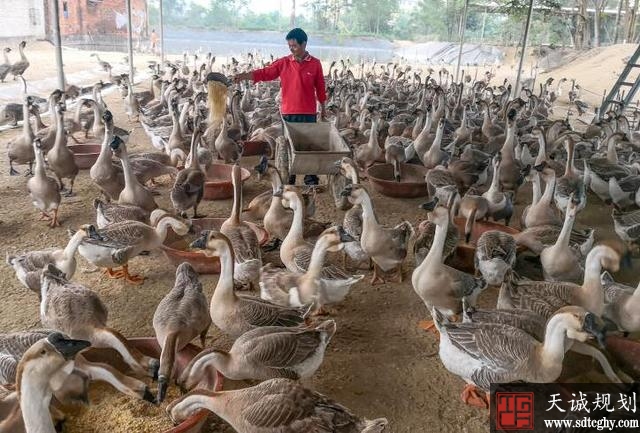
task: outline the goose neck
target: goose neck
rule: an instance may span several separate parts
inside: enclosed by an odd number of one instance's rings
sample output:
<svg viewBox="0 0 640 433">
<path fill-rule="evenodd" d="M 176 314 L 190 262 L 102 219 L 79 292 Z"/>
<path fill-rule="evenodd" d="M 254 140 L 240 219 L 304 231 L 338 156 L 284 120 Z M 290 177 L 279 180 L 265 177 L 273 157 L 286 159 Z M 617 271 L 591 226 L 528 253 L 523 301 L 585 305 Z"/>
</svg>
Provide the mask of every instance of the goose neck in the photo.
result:
<svg viewBox="0 0 640 433">
<path fill-rule="evenodd" d="M 35 152 L 35 177 L 39 179 L 43 179 L 43 181 L 46 177 L 46 173 L 44 157 L 42 152 L 39 148 Z"/>
<path fill-rule="evenodd" d="M 550 178 L 547 182 L 545 188 L 543 196 L 542 196 L 540 201 L 549 204 L 552 200 L 556 184 L 556 179 L 555 174 L 552 174 Z"/>
<path fill-rule="evenodd" d="M 575 218 L 576 216 L 572 215 L 567 209 L 564 222 L 559 236 L 556 241 L 556 245 L 560 245 L 569 246 L 570 234 L 574 224 Z"/>
<path fill-rule="evenodd" d="M 213 308 L 213 304 L 217 302 L 213 299 L 219 300 L 217 299 L 228 298 L 235 299 L 233 275 L 234 271 L 234 258 L 230 246 L 228 245 L 221 250 L 221 254 L 219 255 L 220 265 L 220 275 L 211 303 Z"/>
<path fill-rule="evenodd" d="M 67 244 L 67 245 L 63 251 L 64 258 L 68 260 L 72 258 L 75 254 L 85 235 L 85 231 L 78 230 L 70 239 Z"/>
<path fill-rule="evenodd" d="M 309 266 L 305 275 L 308 278 L 318 278 L 320 275 L 323 267 L 327 252 L 328 245 L 327 244 L 324 237 L 320 237 L 314 246 L 311 256 Z"/>
<path fill-rule="evenodd" d="M 546 328 L 544 342 L 541 348 L 541 356 L 543 365 L 549 369 L 561 366 L 563 361 L 566 350 L 565 348 L 567 336 L 567 330 L 565 322 L 565 319 L 562 314 L 558 314 L 551 317 L 548 322 Z"/>
<path fill-rule="evenodd" d="M 49 407 L 52 395 L 52 391 L 49 386 L 48 381 L 40 380 L 23 375 L 21 379 L 20 400 L 20 408 L 22 412 L 25 425 L 25 431 L 28 433 L 55 433 L 56 431 L 53 425 L 49 411 Z"/>
</svg>

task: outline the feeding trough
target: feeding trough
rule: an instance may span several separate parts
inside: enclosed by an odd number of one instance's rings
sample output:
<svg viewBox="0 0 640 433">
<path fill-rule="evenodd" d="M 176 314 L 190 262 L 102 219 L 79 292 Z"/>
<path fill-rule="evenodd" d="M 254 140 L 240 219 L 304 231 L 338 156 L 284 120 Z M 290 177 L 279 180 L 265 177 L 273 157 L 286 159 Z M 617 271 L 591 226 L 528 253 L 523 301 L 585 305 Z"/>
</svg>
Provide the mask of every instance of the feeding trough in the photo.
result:
<svg viewBox="0 0 640 433">
<path fill-rule="evenodd" d="M 114 349 L 101 349 L 91 348 L 81 354 L 90 361 L 106 363 L 121 371 L 126 372 L 129 368 Z M 195 413 L 176 426 L 161 433 L 199 433 L 201 430 L 209 414 L 209 411 L 203 409 Z M 145 355 L 156 358 L 160 357 L 161 349 L 157 341 L 154 337 L 142 337 L 138 338 L 131 338 L 127 340 L 133 347 Z M 193 358 L 199 353 L 200 349 L 192 344 L 189 344 L 177 354 L 175 361 L 175 374 L 179 376 Z M 224 383 L 220 381 L 215 383 L 215 391 L 221 391 Z"/>
<path fill-rule="evenodd" d="M 79 169 L 87 169 L 91 168 L 96 161 L 100 153 L 101 149 L 101 144 L 96 142 L 88 142 L 83 144 L 67 145 L 68 149 L 72 151 L 75 162 Z"/>
<path fill-rule="evenodd" d="M 504 232 L 513 236 L 521 232 L 514 228 L 493 222 L 485 221 L 476 221 L 473 226 L 470 242 L 465 244 L 464 239 L 464 234 L 466 219 L 457 216 L 454 221 L 460 235 L 460 239 L 453 256 L 449 259 L 448 264 L 455 268 L 466 272 L 473 273 L 475 269 L 474 260 L 477 241 L 483 233 L 493 230 Z M 526 248 L 519 246 L 517 252 L 523 252 Z"/>
<path fill-rule="evenodd" d="M 242 143 L 243 151 L 242 156 L 251 156 L 270 155 L 271 152 L 270 147 L 268 142 L 264 141 L 243 141 Z"/>
<path fill-rule="evenodd" d="M 368 178 L 374 189 L 379 193 L 386 196 L 398 198 L 415 198 L 429 195 L 425 178 L 428 171 L 426 167 L 414 164 L 400 163 L 400 180 L 399 182 L 394 179 L 393 165 L 389 163 L 377 164 L 368 168 L 367 173 Z"/>
<path fill-rule="evenodd" d="M 209 168 L 206 174 L 206 178 L 203 198 L 206 200 L 221 200 L 233 197 L 233 186 L 231 176 L 232 165 L 213 163 Z M 251 174 L 248 170 L 241 168 L 241 178 L 243 183 L 249 178 Z"/>
<path fill-rule="evenodd" d="M 202 250 L 190 250 L 189 245 L 192 239 L 178 236 L 170 232 L 161 248 L 164 254 L 172 265 L 176 267 L 182 263 L 187 262 L 200 274 L 216 274 L 220 272 L 220 263 L 218 257 L 207 257 Z M 198 235 L 201 231 L 214 229 L 218 231 L 226 219 L 224 218 L 202 218 L 192 220 L 192 224 L 193 228 Z M 269 237 L 267 232 L 262 228 L 250 222 L 245 222 L 256 234 L 260 245 L 266 244 Z"/>
</svg>

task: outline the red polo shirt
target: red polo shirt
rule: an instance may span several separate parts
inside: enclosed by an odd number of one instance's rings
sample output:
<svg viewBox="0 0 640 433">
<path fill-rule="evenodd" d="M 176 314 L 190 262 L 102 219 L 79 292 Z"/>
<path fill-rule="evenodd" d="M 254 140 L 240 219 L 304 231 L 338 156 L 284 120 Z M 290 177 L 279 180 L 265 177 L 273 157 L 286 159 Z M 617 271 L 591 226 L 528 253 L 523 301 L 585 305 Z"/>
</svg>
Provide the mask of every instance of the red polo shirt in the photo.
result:
<svg viewBox="0 0 640 433">
<path fill-rule="evenodd" d="M 296 61 L 295 57 L 291 55 L 278 59 L 267 67 L 253 71 L 252 78 L 254 82 L 269 81 L 280 78 L 282 95 L 281 114 L 317 114 L 316 96 L 320 103 L 326 102 L 325 84 L 321 62 L 316 58 L 307 53 L 301 62 Z"/>
</svg>

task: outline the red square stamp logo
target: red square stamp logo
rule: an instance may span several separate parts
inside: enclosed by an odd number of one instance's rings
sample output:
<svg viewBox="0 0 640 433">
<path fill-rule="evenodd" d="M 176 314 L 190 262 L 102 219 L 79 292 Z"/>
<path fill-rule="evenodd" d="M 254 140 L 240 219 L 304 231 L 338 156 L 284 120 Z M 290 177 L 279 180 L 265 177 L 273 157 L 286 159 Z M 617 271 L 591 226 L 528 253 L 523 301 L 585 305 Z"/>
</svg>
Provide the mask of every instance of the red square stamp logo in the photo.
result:
<svg viewBox="0 0 640 433">
<path fill-rule="evenodd" d="M 496 392 L 495 396 L 496 412 L 496 417 L 495 421 L 497 430 L 534 430 L 534 392 Z"/>
</svg>

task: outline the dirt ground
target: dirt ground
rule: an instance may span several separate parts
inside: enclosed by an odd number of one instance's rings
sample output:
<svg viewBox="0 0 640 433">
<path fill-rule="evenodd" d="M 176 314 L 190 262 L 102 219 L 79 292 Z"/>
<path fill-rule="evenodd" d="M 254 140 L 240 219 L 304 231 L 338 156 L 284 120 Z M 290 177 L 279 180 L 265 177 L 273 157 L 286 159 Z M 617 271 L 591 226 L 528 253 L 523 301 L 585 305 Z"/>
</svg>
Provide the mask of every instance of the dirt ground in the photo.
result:
<svg viewBox="0 0 640 433">
<path fill-rule="evenodd" d="M 330 396 L 359 414 L 371 418 L 384 416 L 390 420 L 389 431 L 397 433 L 448 432 L 488 432 L 487 412 L 467 407 L 459 400 L 463 382 L 445 370 L 437 355 L 437 340 L 417 327 L 418 321 L 427 317 L 427 310 L 412 289 L 410 278 L 414 260 L 411 254 L 405 262 L 405 281 L 371 287 L 367 278 L 354 287 L 345 302 L 335 307 L 334 319 L 338 322 L 338 331 L 328 348 L 324 363 L 307 385 Z M 51 229 L 37 219 L 38 215 L 26 194 L 26 177 L 8 177 L 8 159 L 3 145 L 0 158 L 0 238 L 3 242 L 3 252 L 8 253 L 65 245 L 68 238 L 67 229 L 96 221 L 91 202 L 99 193 L 89 178 L 88 170 L 81 171 L 76 181 L 76 197 L 64 198 L 60 210 L 61 228 Z M 153 335 L 152 317 L 158 303 L 173 285 L 174 272 L 160 251 L 154 251 L 150 256 L 134 258 L 130 270 L 148 277 L 143 286 L 135 287 L 103 278 L 99 272 L 84 272 L 88 265 L 80 256 L 78 270 L 74 279 L 97 292 L 109 309 L 109 325 L 129 337 Z M 0 274 L 0 333 L 39 327 L 38 298 L 19 284 L 9 267 L 5 266 Z M 424 199 L 404 200 L 384 197 L 372 191 L 373 201 L 379 220 L 390 226 L 406 219 L 416 226 L 426 215 L 417 207 Z M 578 215 L 578 225 L 595 227 L 599 238 L 612 238 L 610 211 L 594 197 L 589 195 L 589 207 Z M 115 116 L 117 126 L 134 129 L 128 147 L 131 152 L 152 149 L 150 142 L 139 125 L 129 125 L 117 93 L 105 97 Z M 335 210 L 329 193 L 318 195 L 317 219 L 339 223 L 343 214 Z M 230 212 L 231 200 L 204 202 L 199 210 L 211 217 L 227 217 Z M 258 182 L 253 175 L 244 186 L 245 203 L 270 186 L 265 182 Z M 158 205 L 171 210 L 168 192 L 171 186 L 169 179 L 162 179 Z M 230 342 L 212 327 L 207 344 L 229 348 Z M 481 296 L 480 306 L 494 307 L 497 289 L 490 289 Z M 125 424 L 118 427 L 96 427 L 93 433 L 122 433 L 132 431 Z M 201 276 L 207 296 L 211 297 L 218 276 Z M 637 276 L 628 270 L 615 276 L 617 280 L 636 285 Z M 518 221 L 521 208 L 531 196 L 530 189 L 524 187 L 518 197 Z M 14 130 L 0 133 L 1 144 L 18 132 Z M 242 160 L 243 167 L 253 167 L 258 158 L 250 157 Z M 526 274 L 536 272 L 526 261 L 518 270 Z M 278 261 L 272 254 L 266 258 Z"/>
</svg>

